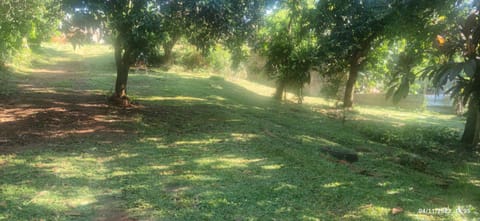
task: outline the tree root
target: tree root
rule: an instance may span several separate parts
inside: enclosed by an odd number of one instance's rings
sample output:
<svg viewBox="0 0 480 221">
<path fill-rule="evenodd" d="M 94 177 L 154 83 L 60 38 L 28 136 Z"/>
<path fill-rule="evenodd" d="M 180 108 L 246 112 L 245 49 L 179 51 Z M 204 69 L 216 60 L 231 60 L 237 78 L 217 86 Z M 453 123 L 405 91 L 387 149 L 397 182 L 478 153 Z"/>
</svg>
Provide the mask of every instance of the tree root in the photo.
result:
<svg viewBox="0 0 480 221">
<path fill-rule="evenodd" d="M 120 97 L 115 94 L 113 94 L 108 98 L 108 102 L 113 105 L 115 106 L 124 107 L 128 107 L 132 106 L 132 104 L 130 100 L 127 96 L 122 96 Z"/>
</svg>

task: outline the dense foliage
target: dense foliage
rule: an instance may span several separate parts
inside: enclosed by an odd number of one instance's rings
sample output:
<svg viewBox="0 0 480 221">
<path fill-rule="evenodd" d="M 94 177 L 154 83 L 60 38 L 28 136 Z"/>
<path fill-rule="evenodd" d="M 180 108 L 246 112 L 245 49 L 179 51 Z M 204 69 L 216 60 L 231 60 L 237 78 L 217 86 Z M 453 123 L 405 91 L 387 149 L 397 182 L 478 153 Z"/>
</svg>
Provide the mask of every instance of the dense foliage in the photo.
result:
<svg viewBox="0 0 480 221">
<path fill-rule="evenodd" d="M 42 1 L 30 0 L 21 1 L 13 0 L 2 0 L 0 3 L 0 15 L 2 15 L 2 19 L 0 19 L 0 63 L 4 62 L 15 53 L 14 52 L 22 47 L 38 47 L 41 42 L 49 38 L 54 31 L 56 30 L 61 13 L 59 1 L 57 0 L 46 0 Z"/>
<path fill-rule="evenodd" d="M 302 90 L 305 84 L 310 82 L 310 76 L 311 68 L 314 62 L 315 50 L 315 38 L 314 33 L 308 30 L 308 11 L 313 4 L 306 1 L 286 1 L 284 5 L 280 5 L 278 9 L 273 10 L 271 15 L 267 18 L 258 36 L 257 49 L 267 60 L 265 69 L 269 76 L 277 81 L 277 86 L 274 98 L 281 101 L 283 92 L 289 87 L 293 88 L 300 104 L 303 98 Z"/>
</svg>

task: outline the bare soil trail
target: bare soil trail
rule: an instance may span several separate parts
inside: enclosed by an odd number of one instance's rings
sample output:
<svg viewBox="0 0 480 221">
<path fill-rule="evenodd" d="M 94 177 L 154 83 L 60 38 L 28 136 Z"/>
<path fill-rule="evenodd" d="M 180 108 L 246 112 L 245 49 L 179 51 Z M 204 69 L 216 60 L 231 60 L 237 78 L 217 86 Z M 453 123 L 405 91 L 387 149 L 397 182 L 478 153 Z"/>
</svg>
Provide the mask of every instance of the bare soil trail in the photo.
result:
<svg viewBox="0 0 480 221">
<path fill-rule="evenodd" d="M 31 67 L 18 73 L 20 77 L 16 77 L 14 83 L 17 89 L 14 93 L 8 96 L 0 96 L 0 154 L 16 154 L 26 151 L 41 151 L 49 149 L 55 151 L 69 151 L 69 148 L 77 148 L 82 147 L 84 142 L 115 145 L 135 136 L 135 131 L 126 125 L 132 121 L 132 111 L 107 105 L 106 94 L 100 92 L 88 84 L 88 75 L 91 71 L 83 56 L 62 50 L 56 51 L 47 48 L 49 56 L 47 62 L 32 61 Z M 98 201 L 99 206 L 94 212 L 94 220 L 120 221 L 132 220 L 122 208 L 120 200 L 107 197 Z M 91 186 L 102 186 L 102 182 L 92 180 Z"/>
<path fill-rule="evenodd" d="M 52 60 L 57 61 L 52 64 L 45 64 L 33 62 L 33 67 L 25 71 L 27 77 L 19 78 L 16 83 L 18 90 L 13 95 L 6 97 L 0 97 L 0 153 L 21 151 L 27 149 L 35 149 L 55 146 L 59 143 L 70 142 L 78 143 L 85 139 L 96 138 L 101 142 L 115 142 L 132 133 L 117 125 L 116 123 L 129 120 L 121 110 L 107 105 L 105 95 L 91 90 L 86 83 L 88 67 L 82 60 L 82 56 L 56 52 Z"/>
</svg>

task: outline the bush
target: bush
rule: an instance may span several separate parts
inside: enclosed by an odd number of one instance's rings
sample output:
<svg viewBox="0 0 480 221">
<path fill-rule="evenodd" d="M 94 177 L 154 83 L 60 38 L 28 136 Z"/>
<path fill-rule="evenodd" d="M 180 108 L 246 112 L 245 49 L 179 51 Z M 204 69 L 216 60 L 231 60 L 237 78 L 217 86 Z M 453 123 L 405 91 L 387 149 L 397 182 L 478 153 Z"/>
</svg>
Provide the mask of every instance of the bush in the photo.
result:
<svg viewBox="0 0 480 221">
<path fill-rule="evenodd" d="M 206 61 L 207 61 L 210 68 L 215 72 L 224 72 L 230 70 L 231 64 L 231 55 L 229 51 L 222 47 L 217 45 L 210 53 L 207 58 Z"/>
<path fill-rule="evenodd" d="M 359 126 L 358 131 L 359 131 L 373 141 L 384 143 L 388 145 L 399 147 L 414 152 L 438 152 L 438 151 L 451 149 L 451 146 L 455 146 L 458 142 L 460 136 L 459 131 L 451 128 L 434 126 L 408 125 L 401 127 L 389 127 L 376 124 L 372 124 Z"/>
<path fill-rule="evenodd" d="M 187 48 L 181 55 L 180 53 L 180 58 L 179 58 L 177 63 L 185 68 L 189 70 L 192 70 L 200 68 L 206 68 L 207 66 L 207 61 L 203 55 L 198 51 L 192 48 Z"/>
</svg>

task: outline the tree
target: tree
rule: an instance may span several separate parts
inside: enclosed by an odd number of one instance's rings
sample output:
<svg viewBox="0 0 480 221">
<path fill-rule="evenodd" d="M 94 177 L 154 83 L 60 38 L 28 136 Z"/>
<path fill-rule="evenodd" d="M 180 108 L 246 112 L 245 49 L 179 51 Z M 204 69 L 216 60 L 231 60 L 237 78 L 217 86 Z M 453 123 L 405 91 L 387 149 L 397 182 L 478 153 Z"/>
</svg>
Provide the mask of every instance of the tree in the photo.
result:
<svg viewBox="0 0 480 221">
<path fill-rule="evenodd" d="M 127 84 L 129 67 L 133 62 L 136 55 L 143 51 L 145 53 L 154 48 L 158 43 L 172 41 L 165 38 L 164 32 L 172 30 L 167 28 L 172 26 L 164 15 L 166 9 L 169 14 L 178 13 L 184 16 L 186 38 L 205 53 L 218 41 L 225 41 L 233 49 L 242 44 L 251 33 L 256 23 L 262 17 L 264 1 L 260 0 L 219 1 L 215 0 L 189 1 L 117 0 L 119 1 L 107 1 L 104 5 L 104 11 L 110 28 L 113 34 L 113 40 L 117 70 L 117 77 L 115 87 L 115 93 L 112 98 L 123 103 L 127 102 Z"/>
<path fill-rule="evenodd" d="M 258 22 L 263 16 L 264 8 L 268 0 L 241 0 L 229 1 L 225 0 L 179 1 L 139 0 L 92 0 L 88 1 L 70 0 L 65 0 L 65 6 L 73 8 L 80 4 L 106 21 L 107 26 L 112 35 L 117 73 L 114 93 L 110 99 L 122 104 L 128 104 L 127 87 L 129 68 L 134 63 L 135 59 L 140 53 L 149 54 L 159 45 L 163 45 L 167 57 L 171 52 L 172 48 L 179 36 L 185 35 L 186 39 L 207 55 L 210 48 L 221 40 L 232 50 L 239 50 L 241 45 L 251 36 Z"/>
<path fill-rule="evenodd" d="M 172 51 L 174 46 L 181 37 L 185 35 L 187 27 L 187 21 L 186 19 L 188 11 L 185 9 L 185 5 L 183 1 L 174 1 L 164 6 L 164 20 L 163 29 L 164 39 L 162 45 L 164 53 L 162 61 L 163 63 L 168 65 L 172 63 L 173 59 Z"/>
<path fill-rule="evenodd" d="M 427 38 L 421 38 L 417 37 L 411 38 L 407 38 L 410 36 L 402 36 L 398 39 L 393 41 L 391 48 L 396 48 L 395 52 L 391 51 L 386 57 L 388 63 L 387 68 L 385 71 L 387 92 L 386 95 L 386 99 L 392 99 L 393 103 L 396 104 L 406 97 L 411 93 L 418 92 L 419 87 L 417 80 L 419 75 L 421 75 L 421 71 L 426 65 L 424 61 L 427 60 Z M 425 89 L 425 85 L 420 86 Z M 410 34 L 415 32 L 406 32 Z"/>
<path fill-rule="evenodd" d="M 348 73 L 348 79 L 346 83 L 344 98 L 344 107 L 352 107 L 353 103 L 354 87 L 360 71 L 365 64 L 369 54 L 377 43 L 381 43 L 386 37 L 391 37 L 403 32 L 405 27 L 413 25 L 421 24 L 435 11 L 433 7 L 440 7 L 445 4 L 445 1 L 435 1 L 435 2 L 423 0 L 417 1 L 377 1 L 373 0 L 367 1 L 343 0 L 343 1 L 326 0 L 324 1 L 319 1 L 316 8 L 317 16 L 316 20 L 322 21 L 315 26 L 315 28 L 320 39 L 319 42 L 321 48 L 319 57 L 322 68 L 327 75 Z"/>
<path fill-rule="evenodd" d="M 160 34 L 161 14 L 159 9 L 154 1 L 144 0 L 118 0 L 116 1 L 109 1 L 105 2 L 103 12 L 105 13 L 109 28 L 112 32 L 115 62 L 117 70 L 117 75 L 115 85 L 115 91 L 111 99 L 124 105 L 128 105 L 127 88 L 128 73 L 131 65 L 135 62 L 135 58 L 141 53 L 155 46 L 157 41 L 161 38 Z"/>
<path fill-rule="evenodd" d="M 385 19 L 384 10 L 378 10 L 374 7 L 369 7 L 361 1 L 334 1 L 329 0 L 325 1 L 320 1 L 317 5 L 318 20 L 323 23 L 317 24 L 316 29 L 317 33 L 320 37 L 321 51 L 320 59 L 321 65 L 327 75 L 342 73 L 348 73 L 348 78 L 343 99 L 345 107 L 351 107 L 353 103 L 354 86 L 356 82 L 359 72 L 374 41 L 380 36 L 384 29 L 385 24 L 384 17 Z"/>
<path fill-rule="evenodd" d="M 308 11 L 313 5 L 313 1 L 307 1 L 292 0 L 283 2 L 267 19 L 259 34 L 259 39 L 257 47 L 261 54 L 267 58 L 266 69 L 268 76 L 277 80 L 277 87 L 273 98 L 280 101 L 287 87 L 294 87 L 298 98 L 298 102 L 302 103 L 303 96 L 302 91 L 304 84 L 310 82 L 310 70 L 314 60 L 315 43 L 314 34 L 308 28 L 309 17 Z"/>
<path fill-rule="evenodd" d="M 42 1 L 30 0 L 21 1 L 21 2 L 13 0 L 2 0 L 0 3 L 0 13 L 3 17 L 0 21 L 0 63 L 5 62 L 17 49 L 21 48 L 25 39 L 32 46 L 39 46 L 40 42 L 48 39 L 55 29 L 58 23 L 60 15 L 60 5 L 58 0 L 46 0 Z"/>
<path fill-rule="evenodd" d="M 436 44 L 438 49 L 436 63 L 425 69 L 423 77 L 430 79 L 435 87 L 442 89 L 451 82 L 453 82 L 452 86 L 447 90 L 455 100 L 455 102 L 460 102 L 468 105 L 467 119 L 461 141 L 466 144 L 475 145 L 479 143 L 480 127 L 480 61 L 479 57 L 480 53 L 480 22 L 479 9 L 480 4 L 477 0 L 475 4 L 476 9 L 464 18 L 459 20 L 457 24 L 451 25 L 443 34 L 439 34 L 436 39 Z"/>
</svg>

